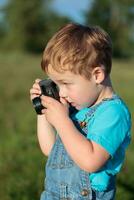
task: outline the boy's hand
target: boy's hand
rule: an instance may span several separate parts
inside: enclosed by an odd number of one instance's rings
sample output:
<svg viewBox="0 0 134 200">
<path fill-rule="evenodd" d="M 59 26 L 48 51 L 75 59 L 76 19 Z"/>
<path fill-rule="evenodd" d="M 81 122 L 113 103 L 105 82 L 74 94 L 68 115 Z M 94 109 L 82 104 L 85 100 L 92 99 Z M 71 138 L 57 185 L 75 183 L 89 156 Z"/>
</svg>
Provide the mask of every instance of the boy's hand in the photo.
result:
<svg viewBox="0 0 134 200">
<path fill-rule="evenodd" d="M 46 96 L 42 95 L 41 97 L 41 101 L 42 105 L 46 108 L 42 110 L 42 113 L 45 114 L 47 121 L 52 124 L 55 128 L 61 123 L 64 123 L 66 119 L 70 118 L 68 117 L 69 111 L 69 106 L 67 102 L 64 98 L 60 98 L 60 102 L 56 100 L 53 98 Z"/>
<path fill-rule="evenodd" d="M 31 102 L 35 97 L 39 97 L 41 94 L 41 90 L 39 84 L 39 83 L 41 80 L 40 79 L 36 79 L 31 89 L 30 90 L 30 96 Z"/>
</svg>

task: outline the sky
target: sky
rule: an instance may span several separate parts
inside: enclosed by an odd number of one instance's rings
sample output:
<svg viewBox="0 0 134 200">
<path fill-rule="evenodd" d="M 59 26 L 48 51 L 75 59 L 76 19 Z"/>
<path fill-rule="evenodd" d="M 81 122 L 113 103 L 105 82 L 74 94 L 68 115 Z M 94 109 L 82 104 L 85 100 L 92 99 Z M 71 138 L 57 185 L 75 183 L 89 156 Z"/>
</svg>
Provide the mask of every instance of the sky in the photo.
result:
<svg viewBox="0 0 134 200">
<path fill-rule="evenodd" d="M 83 13 L 88 9 L 90 5 L 92 0 L 53 0 L 53 4 L 51 5 L 52 9 L 60 15 L 66 16 L 70 18 L 72 20 L 78 23 L 84 23 L 84 17 Z M 0 6 L 7 2 L 7 0 L 0 0 Z"/>
<path fill-rule="evenodd" d="M 7 0 L 0 0 L 0 5 L 3 5 L 6 1 Z"/>
<path fill-rule="evenodd" d="M 52 6 L 55 11 L 59 13 L 58 14 L 65 16 L 69 16 L 70 18 L 76 22 L 80 23 L 84 23 L 84 17 L 83 13 L 87 10 L 88 10 L 91 3 L 91 0 L 54 0 L 54 2 Z"/>
</svg>

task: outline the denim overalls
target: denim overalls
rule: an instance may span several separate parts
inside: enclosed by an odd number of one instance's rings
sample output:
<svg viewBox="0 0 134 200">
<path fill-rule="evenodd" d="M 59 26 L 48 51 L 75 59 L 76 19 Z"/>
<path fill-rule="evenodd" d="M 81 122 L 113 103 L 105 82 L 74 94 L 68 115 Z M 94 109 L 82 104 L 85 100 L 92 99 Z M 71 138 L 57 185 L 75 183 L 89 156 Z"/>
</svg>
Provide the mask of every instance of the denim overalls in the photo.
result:
<svg viewBox="0 0 134 200">
<path fill-rule="evenodd" d="M 55 143 L 49 156 L 46 166 L 46 167 L 45 190 L 42 192 L 40 200 L 113 200 L 115 195 L 115 189 L 113 188 L 103 192 L 95 191 L 91 189 L 89 177 L 89 173 L 79 168 L 70 157 L 67 152 L 58 134 L 57 138 Z M 88 116 L 90 119 L 93 115 L 96 109 L 100 104 L 93 108 L 92 108 L 88 114 Z"/>
</svg>

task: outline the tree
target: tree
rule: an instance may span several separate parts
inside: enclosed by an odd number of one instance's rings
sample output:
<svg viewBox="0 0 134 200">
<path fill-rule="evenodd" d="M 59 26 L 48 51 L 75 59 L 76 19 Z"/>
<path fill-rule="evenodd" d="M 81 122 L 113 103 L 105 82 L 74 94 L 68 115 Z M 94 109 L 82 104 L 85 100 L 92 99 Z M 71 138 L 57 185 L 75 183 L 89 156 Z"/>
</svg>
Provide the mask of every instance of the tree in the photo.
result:
<svg viewBox="0 0 134 200">
<path fill-rule="evenodd" d="M 87 24 L 95 25 L 99 25 L 107 31 L 111 37 L 113 41 L 114 52 L 114 56 L 119 57 L 127 57 L 133 54 L 134 46 L 134 39 L 132 35 L 132 30 L 134 26 L 134 0 L 128 0 L 130 1 L 124 0 L 101 0 L 103 1 L 96 0 L 92 0 L 92 4 L 90 9 L 86 15 L 87 20 Z"/>
<path fill-rule="evenodd" d="M 23 0 L 10 0 L 3 10 L 4 10 L 5 16 L 5 22 L 7 25 L 7 33 L 5 39 L 5 43 L 6 49 L 11 50 L 17 50 L 19 49 L 24 51 L 35 52 L 42 52 L 42 49 L 43 51 L 45 45 L 50 37 L 60 26 L 69 21 L 67 18 L 62 18 L 57 15 L 50 10 L 49 5 L 52 0 L 51 1 L 45 0 L 32 0 L 28 0 L 24 2 Z"/>
<path fill-rule="evenodd" d="M 28 50 L 32 49 L 36 51 L 40 50 L 40 48 L 42 41 L 42 35 L 43 35 L 45 31 L 45 27 L 42 21 L 44 20 L 43 11 L 43 0 L 37 0 L 39 1 L 34 0 L 30 1 L 30 0 L 24 2 L 23 0 L 10 0 L 6 6 L 5 9 L 5 18 L 8 28 L 7 36 L 6 41 L 6 47 L 7 45 L 9 49 L 19 49 Z"/>
</svg>

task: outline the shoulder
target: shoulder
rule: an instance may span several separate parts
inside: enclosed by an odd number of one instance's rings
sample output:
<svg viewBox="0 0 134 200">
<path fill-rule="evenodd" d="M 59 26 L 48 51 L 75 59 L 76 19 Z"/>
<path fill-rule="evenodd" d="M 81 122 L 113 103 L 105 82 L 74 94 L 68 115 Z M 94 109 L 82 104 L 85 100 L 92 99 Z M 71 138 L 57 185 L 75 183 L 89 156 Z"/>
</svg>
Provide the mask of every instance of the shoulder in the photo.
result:
<svg viewBox="0 0 134 200">
<path fill-rule="evenodd" d="M 121 144 L 125 141 L 125 145 L 130 143 L 130 137 L 131 119 L 130 114 L 128 109 L 124 102 L 119 98 L 119 99 L 108 101 L 106 101 L 103 103 L 97 108 L 91 123 L 89 121 L 88 128 L 88 133 L 87 138 L 94 141 L 102 146 L 112 155 L 114 155 L 114 154 Z"/>
<path fill-rule="evenodd" d="M 118 134 L 118 139 L 120 139 L 120 142 L 123 141 L 126 136 L 130 136 L 131 122 L 131 118 L 130 113 L 125 103 L 119 98 L 112 100 L 103 102 L 96 110 L 96 112 L 95 112 L 91 122 L 89 122 L 88 127 L 89 133 L 97 136 L 102 137 L 109 138 L 109 140 L 113 140 L 111 139 L 117 140 L 117 136 Z"/>
<path fill-rule="evenodd" d="M 108 120 L 108 119 L 112 120 L 113 119 L 118 119 L 122 121 L 122 120 L 131 121 L 131 116 L 129 110 L 127 106 L 121 98 L 117 98 L 113 100 L 108 101 L 110 100 L 108 100 L 104 101 L 96 110 L 95 114 L 95 118 L 97 121 L 97 119 L 99 120 L 100 118 Z"/>
</svg>

